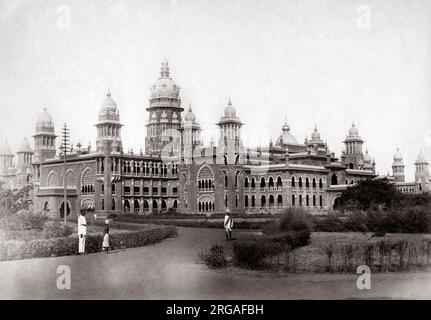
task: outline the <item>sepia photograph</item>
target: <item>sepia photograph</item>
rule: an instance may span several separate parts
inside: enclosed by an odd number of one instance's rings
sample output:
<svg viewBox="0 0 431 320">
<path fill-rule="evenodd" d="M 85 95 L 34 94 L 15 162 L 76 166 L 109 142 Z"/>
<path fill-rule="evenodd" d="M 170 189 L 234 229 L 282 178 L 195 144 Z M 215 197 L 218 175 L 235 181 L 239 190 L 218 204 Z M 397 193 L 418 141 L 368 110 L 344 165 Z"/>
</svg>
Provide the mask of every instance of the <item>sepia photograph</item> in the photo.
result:
<svg viewBox="0 0 431 320">
<path fill-rule="evenodd" d="M 427 0 L 67 0 L 0 0 L 0 300 L 170 300 L 169 305 L 158 311 L 167 318 L 238 315 L 253 318 L 270 311 L 263 300 L 431 300 L 431 2 Z M 191 302 L 207 300 L 205 307 Z"/>
</svg>

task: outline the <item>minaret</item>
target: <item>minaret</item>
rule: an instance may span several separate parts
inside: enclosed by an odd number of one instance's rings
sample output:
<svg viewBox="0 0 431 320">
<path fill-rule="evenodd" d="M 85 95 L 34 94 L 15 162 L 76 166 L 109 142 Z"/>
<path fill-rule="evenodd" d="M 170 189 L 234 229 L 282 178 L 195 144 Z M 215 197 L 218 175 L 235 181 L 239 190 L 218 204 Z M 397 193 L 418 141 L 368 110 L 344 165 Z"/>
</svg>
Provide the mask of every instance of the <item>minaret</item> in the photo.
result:
<svg viewBox="0 0 431 320">
<path fill-rule="evenodd" d="M 48 113 L 46 108 L 44 108 L 42 113 L 39 115 L 36 126 L 36 132 L 33 136 L 34 140 L 34 161 L 39 163 L 45 161 L 43 160 L 54 158 L 56 154 L 56 146 L 55 141 L 57 136 L 55 134 L 54 130 L 54 126 L 51 115 Z"/>
<path fill-rule="evenodd" d="M 345 140 L 343 141 L 345 145 L 345 151 L 343 155 L 343 160 L 348 169 L 359 169 L 363 162 L 363 155 L 362 146 L 364 141 L 358 134 L 358 130 L 355 126 L 354 121 L 351 128 L 349 129 L 349 133 Z"/>
<path fill-rule="evenodd" d="M 236 115 L 236 111 L 232 104 L 231 99 L 229 99 L 227 106 L 224 111 L 224 115 L 223 115 L 218 123 L 220 135 L 218 145 L 218 155 L 222 158 L 224 163 L 229 164 L 238 164 L 239 157 L 242 152 L 243 148 L 241 137 L 241 128 L 243 124 L 240 120 Z"/>
<path fill-rule="evenodd" d="M 393 157 L 393 162 L 392 166 L 394 181 L 397 182 L 405 182 L 404 166 L 402 154 L 400 152 L 398 147 Z"/>
<path fill-rule="evenodd" d="M 145 145 L 146 153 L 150 154 L 159 155 L 163 153 L 167 155 L 173 150 L 175 155 L 178 155 L 180 148 L 180 136 L 179 131 L 181 128 L 181 112 L 184 110 L 181 106 L 181 100 L 179 95 L 180 87 L 174 82 L 170 76 L 169 66 L 167 61 L 163 61 L 161 68 L 160 77 L 157 81 L 151 88 L 151 96 L 149 105 L 146 109 L 148 112 L 149 117 L 147 125 L 147 134 L 145 140 Z"/>
<path fill-rule="evenodd" d="M 97 138 L 96 143 L 98 152 L 108 153 L 109 154 L 113 152 L 121 152 L 122 147 L 121 134 L 121 127 L 123 126 L 120 122 L 120 114 L 116 102 L 112 98 L 109 89 L 99 111 L 98 122 L 96 125 L 97 131 Z"/>
<path fill-rule="evenodd" d="M 17 153 L 18 159 L 17 167 L 17 171 L 20 175 L 20 181 L 21 185 L 25 185 L 31 182 L 32 177 L 33 173 L 32 165 L 33 155 L 34 153 L 30 146 L 29 142 L 28 142 L 27 138 L 25 138 L 22 143 L 20 148 Z"/>
<path fill-rule="evenodd" d="M 420 191 L 424 191 L 428 190 L 429 180 L 428 162 L 425 158 L 423 154 L 422 150 L 421 150 L 415 163 L 415 180 L 416 184 L 418 184 Z"/>
<path fill-rule="evenodd" d="M 187 113 L 184 118 L 184 122 L 183 122 L 180 130 L 181 132 L 181 152 L 182 158 L 186 164 L 192 161 L 194 149 L 201 144 L 200 139 L 200 135 L 201 129 L 200 125 L 196 121 L 196 117 L 192 110 L 191 105 L 190 105 Z"/>
<path fill-rule="evenodd" d="M 0 175 L 6 175 L 8 174 L 8 170 L 13 167 L 13 159 L 14 155 L 11 151 L 10 146 L 7 142 L 7 140 L 5 140 L 3 144 L 0 145 Z"/>
</svg>

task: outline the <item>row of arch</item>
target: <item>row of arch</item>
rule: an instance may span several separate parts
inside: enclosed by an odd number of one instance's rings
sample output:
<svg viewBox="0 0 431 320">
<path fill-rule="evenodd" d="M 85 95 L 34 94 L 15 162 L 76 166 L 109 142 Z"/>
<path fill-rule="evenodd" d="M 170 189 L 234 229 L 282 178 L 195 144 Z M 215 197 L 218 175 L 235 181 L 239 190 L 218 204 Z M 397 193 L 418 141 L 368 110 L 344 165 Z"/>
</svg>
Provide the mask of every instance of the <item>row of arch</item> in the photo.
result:
<svg viewBox="0 0 431 320">
<path fill-rule="evenodd" d="M 284 203 L 283 196 L 279 194 L 275 197 L 274 195 L 269 195 L 268 197 L 263 194 L 260 198 L 260 204 L 255 203 L 258 198 L 254 195 L 250 196 L 245 194 L 244 203 L 245 208 L 250 208 L 259 207 L 263 208 L 268 207 L 272 208 L 273 207 L 282 207 L 288 205 L 293 206 L 320 207 L 324 207 L 324 200 L 322 195 L 316 196 L 318 195 L 312 195 L 310 198 L 310 195 L 302 196 L 304 195 L 295 196 L 297 195 L 291 195 L 290 199 L 290 203 Z"/>
<path fill-rule="evenodd" d="M 309 187 L 323 189 L 323 179 L 319 177 L 318 181 L 314 176 L 311 180 L 308 176 L 304 180 L 301 176 L 297 178 L 294 176 L 292 176 L 291 181 L 291 187 L 302 187 L 311 188 Z M 273 177 L 269 177 L 267 182 L 264 177 L 261 177 L 259 183 L 260 189 L 265 189 L 266 187 L 271 188 L 275 187 L 280 188 L 283 186 L 282 177 L 278 176 L 275 182 Z M 244 186 L 247 190 L 248 188 L 255 189 L 256 187 L 256 180 L 253 176 L 251 179 L 249 177 L 245 177 L 244 182 Z"/>
<path fill-rule="evenodd" d="M 68 169 L 62 184 L 56 171 L 51 170 L 48 175 L 46 181 L 46 187 L 55 187 L 62 186 L 64 182 L 67 188 L 76 188 L 77 181 L 74 173 L 72 169 Z M 95 176 L 93 170 L 88 167 L 82 171 L 81 176 L 81 186 L 89 186 L 87 187 L 93 186 L 94 189 L 95 180 Z"/>
</svg>

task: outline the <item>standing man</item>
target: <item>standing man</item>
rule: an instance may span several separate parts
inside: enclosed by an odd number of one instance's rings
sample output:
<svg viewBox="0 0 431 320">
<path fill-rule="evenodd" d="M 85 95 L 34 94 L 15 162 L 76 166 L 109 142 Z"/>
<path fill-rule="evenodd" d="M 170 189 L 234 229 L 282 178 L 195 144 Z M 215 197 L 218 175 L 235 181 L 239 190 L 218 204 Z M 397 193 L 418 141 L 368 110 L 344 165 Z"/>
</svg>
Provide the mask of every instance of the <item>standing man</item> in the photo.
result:
<svg viewBox="0 0 431 320">
<path fill-rule="evenodd" d="M 233 220 L 231 215 L 230 214 L 230 210 L 228 209 L 227 208 L 226 213 L 224 220 L 224 225 L 226 236 L 227 241 L 232 240 L 232 236 Z"/>
<path fill-rule="evenodd" d="M 85 254 L 85 243 L 87 232 L 87 225 L 86 221 L 85 214 L 86 211 L 83 209 L 81 209 L 81 214 L 79 218 L 78 219 L 78 234 L 79 240 L 78 238 L 79 244 L 79 255 L 84 254 Z"/>
</svg>

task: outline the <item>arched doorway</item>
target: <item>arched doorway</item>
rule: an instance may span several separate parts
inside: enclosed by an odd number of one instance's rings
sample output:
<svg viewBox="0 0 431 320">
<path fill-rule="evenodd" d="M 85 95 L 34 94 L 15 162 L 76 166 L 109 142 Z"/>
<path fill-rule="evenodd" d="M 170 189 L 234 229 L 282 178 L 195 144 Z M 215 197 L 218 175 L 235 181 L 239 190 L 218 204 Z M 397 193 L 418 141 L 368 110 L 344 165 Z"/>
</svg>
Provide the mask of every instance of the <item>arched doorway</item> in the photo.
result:
<svg viewBox="0 0 431 320">
<path fill-rule="evenodd" d="M 136 213 L 140 211 L 140 205 L 139 200 L 135 199 L 134 202 L 134 212 Z"/>
<path fill-rule="evenodd" d="M 153 200 L 152 203 L 152 209 L 153 213 L 158 213 L 158 205 L 157 200 Z"/>
<path fill-rule="evenodd" d="M 162 211 L 166 211 L 167 207 L 166 200 L 162 200 L 161 207 L 162 205 Z"/>
<path fill-rule="evenodd" d="M 64 201 L 63 201 L 60 206 L 60 217 L 63 218 L 64 218 Z M 70 205 L 69 201 L 68 203 L 67 201 L 66 212 L 68 217 L 69 215 L 71 210 Z"/>
<path fill-rule="evenodd" d="M 130 212 L 130 202 L 127 198 L 124 203 L 124 211 L 126 212 Z"/>
<path fill-rule="evenodd" d="M 337 210 L 341 208 L 341 199 L 342 198 L 339 197 L 335 198 L 333 206 L 333 210 Z"/>
</svg>

